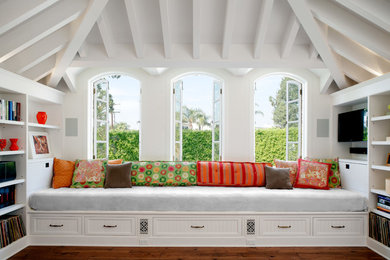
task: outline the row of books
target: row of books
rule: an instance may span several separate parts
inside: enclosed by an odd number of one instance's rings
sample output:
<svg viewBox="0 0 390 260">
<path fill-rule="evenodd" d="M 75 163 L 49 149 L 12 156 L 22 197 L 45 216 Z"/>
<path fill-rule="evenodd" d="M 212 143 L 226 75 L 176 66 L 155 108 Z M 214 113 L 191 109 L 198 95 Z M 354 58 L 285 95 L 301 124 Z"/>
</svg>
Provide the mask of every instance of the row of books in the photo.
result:
<svg viewBox="0 0 390 260">
<path fill-rule="evenodd" d="M 390 247 L 390 220 L 386 218 L 380 216 L 376 214 L 371 212 L 369 216 L 369 236 L 374 239 L 380 242 L 389 247 Z"/>
<path fill-rule="evenodd" d="M 13 186 L 3 187 L 5 188 L 0 188 L 0 208 L 3 208 L 15 204 L 15 185 L 11 185 Z"/>
<path fill-rule="evenodd" d="M 21 217 L 22 216 L 6 216 L 0 220 L 0 248 L 2 248 L 23 237 L 26 235 L 26 232 L 23 221 Z"/>
<path fill-rule="evenodd" d="M 390 197 L 382 196 L 383 195 L 378 195 L 377 209 L 385 212 L 390 213 Z"/>
<path fill-rule="evenodd" d="M 0 99 L 0 119 L 3 120 L 21 121 L 21 115 L 20 117 L 21 111 L 21 103 L 13 101 L 3 100 L 5 99 Z"/>
</svg>

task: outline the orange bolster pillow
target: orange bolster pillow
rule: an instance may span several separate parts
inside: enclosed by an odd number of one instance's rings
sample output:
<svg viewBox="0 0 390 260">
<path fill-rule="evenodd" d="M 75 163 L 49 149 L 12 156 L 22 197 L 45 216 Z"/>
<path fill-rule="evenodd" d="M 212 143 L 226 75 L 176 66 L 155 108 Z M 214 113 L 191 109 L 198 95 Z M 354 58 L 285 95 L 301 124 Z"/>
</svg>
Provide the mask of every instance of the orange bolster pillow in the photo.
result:
<svg viewBox="0 0 390 260">
<path fill-rule="evenodd" d="M 219 162 L 201 161 L 197 161 L 197 185 L 202 186 L 265 186 L 265 165 L 272 166 L 270 163 L 263 163 L 241 162 Z"/>
</svg>

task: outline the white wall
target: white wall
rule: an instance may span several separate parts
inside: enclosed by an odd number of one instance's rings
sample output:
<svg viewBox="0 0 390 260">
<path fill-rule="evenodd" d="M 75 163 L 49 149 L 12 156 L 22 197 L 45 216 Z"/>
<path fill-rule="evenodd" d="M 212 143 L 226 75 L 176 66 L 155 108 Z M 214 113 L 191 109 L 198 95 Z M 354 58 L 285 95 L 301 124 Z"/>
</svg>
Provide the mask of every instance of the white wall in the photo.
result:
<svg viewBox="0 0 390 260">
<path fill-rule="evenodd" d="M 89 68 L 78 74 L 76 82 L 77 92 L 69 94 L 65 97 L 64 110 L 64 117 L 79 118 L 78 137 L 64 137 L 64 157 L 68 159 L 87 158 L 91 155 L 87 145 L 90 137 L 88 123 L 88 113 L 90 105 L 89 85 L 91 80 L 107 72 L 122 73 L 134 77 L 140 81 L 142 90 L 141 101 L 141 147 L 140 160 L 171 160 L 171 102 L 172 98 L 171 85 L 172 79 L 189 72 L 202 72 L 214 75 L 224 81 L 223 108 L 223 127 L 222 144 L 223 160 L 242 161 L 254 161 L 254 130 L 253 87 L 256 79 L 270 74 L 281 73 L 294 77 L 304 83 L 303 90 L 303 108 L 305 112 L 303 120 L 303 133 L 304 139 L 303 156 L 330 157 L 330 138 L 316 138 L 316 119 L 331 119 L 331 98 L 327 95 L 319 95 L 319 78 L 308 70 L 300 69 L 255 69 L 243 77 L 234 76 L 223 69 L 170 69 L 159 76 L 152 76 L 140 69 L 108 68 Z"/>
</svg>

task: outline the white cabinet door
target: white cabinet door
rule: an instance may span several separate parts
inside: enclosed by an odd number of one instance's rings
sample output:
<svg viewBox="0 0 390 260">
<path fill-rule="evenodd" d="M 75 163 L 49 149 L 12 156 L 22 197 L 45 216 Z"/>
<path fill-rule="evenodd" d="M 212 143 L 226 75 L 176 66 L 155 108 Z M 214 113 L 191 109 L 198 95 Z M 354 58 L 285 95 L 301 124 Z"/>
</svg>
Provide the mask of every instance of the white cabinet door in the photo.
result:
<svg viewBox="0 0 390 260">
<path fill-rule="evenodd" d="M 355 191 L 360 193 L 366 197 L 368 197 L 369 189 L 369 184 L 368 167 L 367 163 L 357 161 L 349 160 L 340 160 L 340 166 L 341 184 L 343 188 L 348 190 Z"/>
</svg>

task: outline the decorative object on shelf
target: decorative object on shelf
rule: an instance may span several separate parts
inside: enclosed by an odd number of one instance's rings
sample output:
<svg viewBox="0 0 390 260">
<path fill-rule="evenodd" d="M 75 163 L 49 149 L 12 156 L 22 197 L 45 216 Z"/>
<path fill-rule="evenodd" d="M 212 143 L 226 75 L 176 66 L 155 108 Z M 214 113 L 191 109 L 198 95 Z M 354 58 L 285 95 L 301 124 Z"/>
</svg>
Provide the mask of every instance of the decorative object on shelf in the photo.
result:
<svg viewBox="0 0 390 260">
<path fill-rule="evenodd" d="M 36 116 L 37 120 L 38 123 L 41 124 L 45 124 L 47 120 L 47 116 L 46 112 L 42 111 L 39 111 Z"/>
<path fill-rule="evenodd" d="M 390 178 L 387 178 L 385 181 L 385 189 L 386 193 L 390 194 Z"/>
<path fill-rule="evenodd" d="M 6 146 L 6 139 L 0 139 L 0 148 L 2 152 Z"/>
<path fill-rule="evenodd" d="M 10 140 L 11 144 L 9 149 L 12 151 L 16 151 L 20 149 L 19 148 L 17 144 L 18 138 L 10 138 Z"/>
<path fill-rule="evenodd" d="M 16 179 L 16 165 L 15 161 L 0 161 L 0 182 L 2 182 L 14 180 Z M 1 204 L 1 200 L 0 198 L 0 202 Z"/>
<path fill-rule="evenodd" d="M 390 153 L 388 153 L 386 162 L 386 166 L 390 166 Z"/>
<path fill-rule="evenodd" d="M 388 110 L 386 114 L 386 115 L 390 115 L 390 105 L 388 105 Z"/>
<path fill-rule="evenodd" d="M 47 158 L 52 156 L 49 139 L 48 133 L 46 132 L 29 132 L 29 139 L 31 154 L 30 152 L 30 157 L 34 159 L 37 158 Z"/>
<path fill-rule="evenodd" d="M 390 142 L 390 136 L 388 137 L 386 137 L 386 142 Z"/>
</svg>

